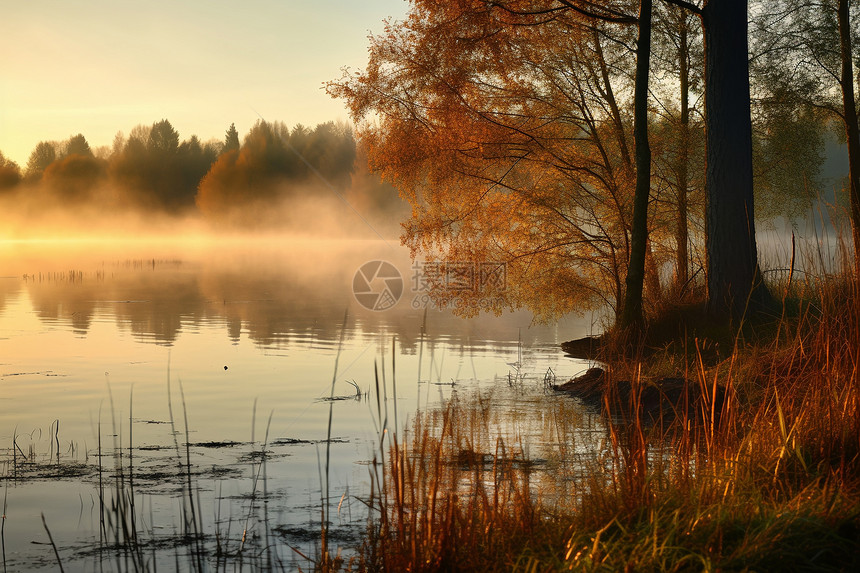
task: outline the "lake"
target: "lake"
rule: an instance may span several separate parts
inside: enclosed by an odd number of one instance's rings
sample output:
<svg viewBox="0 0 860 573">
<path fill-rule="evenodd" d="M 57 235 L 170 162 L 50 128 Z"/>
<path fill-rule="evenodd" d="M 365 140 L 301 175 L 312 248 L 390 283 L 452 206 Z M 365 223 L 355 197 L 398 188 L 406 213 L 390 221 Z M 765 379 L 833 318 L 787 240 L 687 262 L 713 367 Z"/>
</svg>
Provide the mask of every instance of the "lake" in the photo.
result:
<svg viewBox="0 0 860 573">
<path fill-rule="evenodd" d="M 192 552 L 187 533 L 193 530 L 236 551 L 243 536 L 278 540 L 274 548 L 280 563 L 305 563 L 290 546 L 312 555 L 319 530 L 327 451 L 331 524 L 346 544 L 367 518 L 367 510 L 359 499 L 368 492 L 368 463 L 378 448 L 381 421 L 387 418 L 389 432 L 404 427 L 417 410 L 434 407 L 456 394 L 491 393 L 520 414 L 515 432 L 528 434 L 549 397 L 544 391 L 545 377 L 569 378 L 589 366 L 561 355 L 558 343 L 602 330 L 597 316 L 572 317 L 551 325 L 535 325 L 527 311 L 465 319 L 429 306 L 421 279 L 427 268 L 412 262 L 406 249 L 384 241 L 268 239 L 174 238 L 113 241 L 9 241 L 0 243 L 0 435 L 4 496 L 3 559 L 8 570 L 55 570 L 57 559 L 47 534 L 49 530 L 66 571 L 134 570 L 135 564 L 98 549 L 118 540 L 116 516 L 131 512 L 138 537 L 147 540 L 146 559 L 170 569 Z M 455 279 L 479 289 L 481 279 L 504 281 L 504 269 L 466 262 Z M 101 500 L 111 508 L 104 523 Z"/>
</svg>

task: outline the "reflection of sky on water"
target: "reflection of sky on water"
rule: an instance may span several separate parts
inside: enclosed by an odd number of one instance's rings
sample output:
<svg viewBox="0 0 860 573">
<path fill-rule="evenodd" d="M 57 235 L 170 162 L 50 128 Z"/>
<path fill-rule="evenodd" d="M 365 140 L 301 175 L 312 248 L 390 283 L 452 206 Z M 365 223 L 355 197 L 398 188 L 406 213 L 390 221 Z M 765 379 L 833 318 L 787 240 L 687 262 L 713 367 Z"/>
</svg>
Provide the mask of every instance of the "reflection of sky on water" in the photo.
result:
<svg viewBox="0 0 860 573">
<path fill-rule="evenodd" d="M 422 378 L 439 383 L 465 379 L 485 380 L 505 374 L 517 357 L 520 343 L 527 357 L 534 354 L 556 355 L 559 342 L 588 333 L 592 325 L 574 319 L 554 325 L 532 325 L 529 313 L 521 312 L 463 320 L 447 311 L 413 309 L 406 295 L 394 308 L 379 313 L 364 309 L 352 298 L 351 285 L 354 272 L 365 260 L 386 254 L 405 274 L 411 267 L 404 251 L 377 244 L 331 244 L 246 248 L 221 244 L 182 258 L 155 249 L 151 256 L 98 252 L 90 248 L 49 260 L 42 246 L 32 249 L 41 257 L 34 261 L 24 256 L 6 263 L 19 277 L 1 281 L 0 335 L 3 339 L 4 370 L 19 382 L 35 377 L 28 372 L 52 372 L 52 381 L 78 397 L 101 398 L 107 379 L 113 385 L 138 384 L 137 394 L 149 386 L 163 387 L 169 367 L 193 392 L 197 383 L 205 385 L 206 393 L 197 399 L 215 404 L 221 400 L 251 403 L 251 397 L 315 388 L 308 399 L 324 396 L 329 385 L 346 312 L 347 316 L 339 363 L 341 374 L 366 389 L 373 374 L 374 361 L 385 360 L 389 369 L 393 344 L 396 367 L 417 377 L 419 353 L 422 360 Z"/>
<path fill-rule="evenodd" d="M 333 402 L 332 435 L 344 440 L 332 446 L 332 486 L 337 496 L 366 482 L 366 467 L 357 462 L 369 459 L 378 440 L 372 425 L 377 371 L 386 384 L 390 416 L 396 409 L 401 427 L 415 411 L 456 392 L 506 390 L 513 366 L 521 357 L 528 391 L 539 394 L 545 372 L 550 368 L 561 377 L 577 374 L 585 366 L 560 355 L 557 344 L 592 330 L 591 322 L 573 319 L 549 326 L 533 326 L 528 312 L 464 320 L 436 310 L 428 310 L 423 336 L 424 310 L 412 308 L 408 297 L 410 264 L 406 250 L 373 243 L 280 244 L 205 244 L 175 252 L 170 244 L 105 247 L 88 244 L 58 246 L 53 253 L 45 245 L 25 244 L 0 246 L 0 384 L 0 443 L 11 445 L 13 432 L 26 452 L 29 443 L 43 457 L 51 450 L 50 427 L 58 421 L 61 457 L 93 461 L 100 431 L 105 443 L 133 441 L 142 472 L 165 463 L 163 446 L 171 444 L 169 398 L 178 427 L 184 429 L 182 399 L 184 395 L 191 442 L 238 441 L 237 447 L 195 449 L 194 465 L 235 469 L 242 478 L 202 476 L 204 505 L 211 507 L 217 491 L 240 498 L 249 491 L 248 466 L 241 461 L 268 431 L 270 442 L 279 441 L 268 469 L 271 489 L 278 492 L 281 522 L 307 522 L 319 497 L 318 440 L 325 438 L 335 362 L 334 395 L 344 397 L 355 394 L 353 383 L 369 398 Z M 21 482 L 10 491 L 6 539 L 8 546 L 29 547 L 44 534 L 38 514 L 45 510 L 59 544 L 85 543 L 99 526 L 91 508 L 92 478 L 59 483 Z M 395 307 L 382 313 L 362 309 L 352 296 L 351 285 L 356 269 L 373 258 L 393 262 L 405 277 L 405 295 Z M 151 498 L 158 522 L 168 529 L 180 513 L 175 498 Z M 143 490 L 159 491 L 159 485 L 140 480 Z M 343 345 L 338 341 L 348 309 Z M 298 439 L 311 443 L 286 445 Z"/>
<path fill-rule="evenodd" d="M 141 341 L 172 345 L 184 331 L 193 331 L 203 325 L 222 325 L 226 335 L 235 342 L 243 335 L 262 347 L 281 348 L 296 344 L 327 345 L 337 342 L 345 310 L 349 312 L 347 328 L 350 337 L 360 333 L 385 333 L 397 336 L 404 348 L 415 348 L 423 320 L 420 292 L 414 292 L 413 270 L 406 250 L 372 242 L 337 243 L 263 246 L 242 249 L 221 244 L 183 258 L 156 252 L 137 258 L 81 251 L 61 261 L 28 260 L 25 252 L 4 263 L 23 282 L 5 278 L 0 285 L 0 305 L 13 294 L 25 291 L 37 315 L 47 323 L 70 326 L 78 335 L 86 335 L 93 321 L 112 320 Z M 483 316 L 467 321 L 453 316 L 451 312 L 429 309 L 426 335 L 432 342 L 443 336 L 453 344 L 477 341 L 502 347 L 516 341 L 521 331 L 525 341 L 555 343 L 557 328 L 531 326 L 531 315 L 525 312 L 510 313 L 501 317 Z M 404 276 L 404 291 L 397 305 L 377 313 L 359 305 L 351 292 L 356 270 L 367 260 L 390 260 Z M 578 335 L 579 320 L 570 333 Z"/>
</svg>

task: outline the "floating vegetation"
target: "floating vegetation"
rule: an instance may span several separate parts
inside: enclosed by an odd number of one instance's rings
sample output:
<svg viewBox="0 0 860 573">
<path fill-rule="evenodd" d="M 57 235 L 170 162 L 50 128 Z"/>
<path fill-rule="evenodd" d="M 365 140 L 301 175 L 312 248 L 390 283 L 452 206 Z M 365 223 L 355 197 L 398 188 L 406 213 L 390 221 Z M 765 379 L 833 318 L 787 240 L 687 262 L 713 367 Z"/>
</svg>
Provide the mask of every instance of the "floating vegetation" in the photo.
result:
<svg viewBox="0 0 860 573">
<path fill-rule="evenodd" d="M 231 448 L 244 445 L 250 445 L 250 442 L 241 442 L 226 440 L 228 441 L 210 441 L 189 443 L 183 445 L 194 448 Z"/>
</svg>

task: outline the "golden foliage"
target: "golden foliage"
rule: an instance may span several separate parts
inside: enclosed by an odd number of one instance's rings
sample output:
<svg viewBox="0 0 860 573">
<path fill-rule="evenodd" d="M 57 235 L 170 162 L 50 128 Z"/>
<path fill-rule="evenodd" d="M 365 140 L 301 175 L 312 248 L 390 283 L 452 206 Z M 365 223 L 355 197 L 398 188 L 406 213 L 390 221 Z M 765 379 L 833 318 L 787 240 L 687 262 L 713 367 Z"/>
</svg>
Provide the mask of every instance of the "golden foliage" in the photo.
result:
<svg viewBox="0 0 860 573">
<path fill-rule="evenodd" d="M 507 2 L 504 9 L 466 0 L 444 3 L 415 1 L 406 22 L 388 23 L 383 33 L 371 39 L 369 67 L 363 72 L 345 75 L 327 86 L 329 93 L 348 102 L 372 169 L 381 173 L 414 207 L 402 239 L 414 252 L 447 263 L 497 261 L 507 265 L 507 287 L 493 303 L 494 308 L 527 306 L 543 318 L 607 304 L 616 307 L 621 300 L 628 256 L 628 238 L 634 174 L 630 153 L 630 79 L 618 70 L 632 70 L 631 53 L 622 47 L 630 32 L 628 28 L 589 20 L 571 11 L 539 12 L 558 4 L 551 2 Z M 441 302 L 457 301 L 465 314 L 475 313 L 485 293 L 476 290 L 452 292 L 437 284 L 432 294 Z"/>
</svg>

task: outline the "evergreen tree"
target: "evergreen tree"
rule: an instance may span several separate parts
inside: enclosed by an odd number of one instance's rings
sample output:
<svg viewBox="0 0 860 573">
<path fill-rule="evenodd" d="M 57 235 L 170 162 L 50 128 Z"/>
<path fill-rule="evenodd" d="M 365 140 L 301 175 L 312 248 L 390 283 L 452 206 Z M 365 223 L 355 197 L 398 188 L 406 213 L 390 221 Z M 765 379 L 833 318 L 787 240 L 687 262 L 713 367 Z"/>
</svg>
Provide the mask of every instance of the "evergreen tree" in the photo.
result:
<svg viewBox="0 0 860 573">
<path fill-rule="evenodd" d="M 228 152 L 234 150 L 238 150 L 240 146 L 239 135 L 234 123 L 232 123 L 226 132 L 225 140 L 222 152 Z"/>
<path fill-rule="evenodd" d="M 94 155 L 85 137 L 79 133 L 69 139 L 65 146 L 65 156 L 73 155 L 90 156 Z"/>
</svg>

